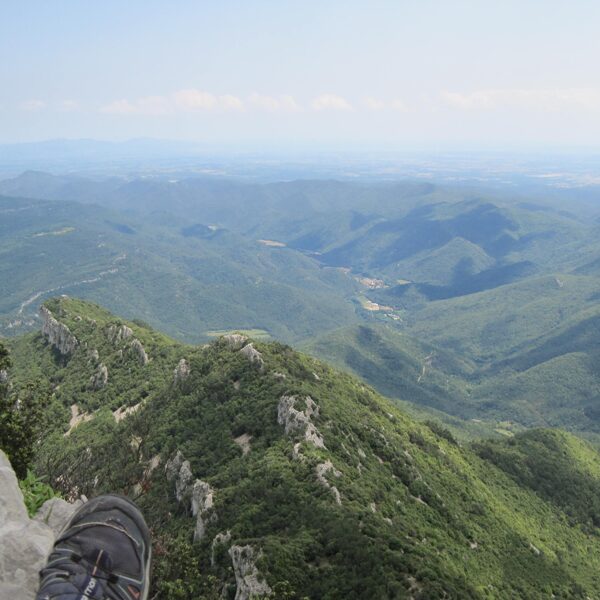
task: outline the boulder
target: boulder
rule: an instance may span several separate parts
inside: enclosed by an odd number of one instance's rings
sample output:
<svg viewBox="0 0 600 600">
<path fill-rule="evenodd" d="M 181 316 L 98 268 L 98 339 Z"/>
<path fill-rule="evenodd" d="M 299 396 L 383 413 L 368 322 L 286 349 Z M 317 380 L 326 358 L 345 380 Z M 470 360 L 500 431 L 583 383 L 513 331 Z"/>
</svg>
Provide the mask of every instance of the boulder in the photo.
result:
<svg viewBox="0 0 600 600">
<path fill-rule="evenodd" d="M 76 510 L 83 504 L 83 500 L 79 499 L 72 504 L 60 498 L 52 498 L 44 503 L 38 511 L 34 518 L 35 520 L 48 526 L 57 537 Z"/>
<path fill-rule="evenodd" d="M 134 353 L 136 354 L 141 365 L 144 366 L 149 362 L 148 356 L 141 342 L 136 338 L 134 338 L 130 346 Z"/>
<path fill-rule="evenodd" d="M 253 344 L 249 343 L 240 350 L 239 352 L 249 360 L 252 364 L 257 366 L 261 371 L 264 367 L 264 361 L 260 352 L 254 348 Z"/>
<path fill-rule="evenodd" d="M 15 600 L 31 600 L 35 595 L 39 582 L 39 570 L 43 567 L 54 542 L 53 530 L 43 523 L 29 518 L 15 474 L 5 454 L 0 450 L 0 598 Z"/>
<path fill-rule="evenodd" d="M 190 373 L 190 366 L 186 359 L 182 358 L 179 362 L 177 366 L 174 371 L 174 383 L 177 384 L 183 381 L 189 377 Z"/>
<path fill-rule="evenodd" d="M 237 587 L 235 600 L 248 600 L 269 596 L 272 591 L 270 587 L 265 580 L 260 577 L 260 574 L 256 566 L 256 562 L 261 556 L 261 552 L 256 550 L 250 545 L 243 546 L 233 545 L 228 551 L 232 561 Z"/>
<path fill-rule="evenodd" d="M 89 383 L 89 387 L 93 390 L 97 391 L 103 388 L 107 385 L 108 381 L 108 370 L 106 366 L 101 363 L 98 367 L 96 371 L 90 378 Z"/>
<path fill-rule="evenodd" d="M 116 325 L 111 325 L 108 330 L 107 334 L 109 339 L 113 343 L 117 343 L 133 336 L 133 332 L 132 329 L 125 325 L 118 326 Z"/>
<path fill-rule="evenodd" d="M 228 334 L 221 337 L 221 340 L 226 343 L 229 348 L 236 350 L 240 348 L 245 344 L 248 339 L 245 335 L 239 334 L 233 333 L 235 334 Z"/>
</svg>

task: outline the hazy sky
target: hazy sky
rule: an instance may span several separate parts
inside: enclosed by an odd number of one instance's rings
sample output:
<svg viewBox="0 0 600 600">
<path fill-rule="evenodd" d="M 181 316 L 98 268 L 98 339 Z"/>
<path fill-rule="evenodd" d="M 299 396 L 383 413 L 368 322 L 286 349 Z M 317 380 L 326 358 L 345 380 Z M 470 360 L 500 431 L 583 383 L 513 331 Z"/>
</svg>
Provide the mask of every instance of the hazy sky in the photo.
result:
<svg viewBox="0 0 600 600">
<path fill-rule="evenodd" d="M 16 142 L 61 137 L 115 139 L 150 137 L 233 143 L 305 143 L 351 145 L 432 145 L 500 147 L 526 145 L 600 145 L 600 3 L 596 0 L 476 0 L 262 1 L 104 0 L 100 1 L 46 0 L 0 0 L 0 142 Z"/>
</svg>

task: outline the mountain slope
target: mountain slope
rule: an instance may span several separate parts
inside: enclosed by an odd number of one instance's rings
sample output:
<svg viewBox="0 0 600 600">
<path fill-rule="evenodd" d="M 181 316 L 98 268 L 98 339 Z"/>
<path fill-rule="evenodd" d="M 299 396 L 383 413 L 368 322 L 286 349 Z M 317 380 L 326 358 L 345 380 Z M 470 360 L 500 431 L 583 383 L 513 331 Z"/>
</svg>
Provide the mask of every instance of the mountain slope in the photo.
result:
<svg viewBox="0 0 600 600">
<path fill-rule="evenodd" d="M 312 335 L 321 330 L 356 321 L 355 311 L 348 299 L 357 285 L 354 281 L 336 270 L 323 268 L 314 260 L 288 248 L 271 248 L 227 230 L 215 230 L 205 227 L 209 234 L 198 235 L 201 223 L 190 231 L 185 221 L 163 219 L 164 223 L 154 224 L 95 206 L 64 202 L 0 197 L 0 334 L 9 335 L 35 325 L 38 304 L 45 298 L 62 293 L 75 294 L 103 304 L 125 315 L 142 318 L 183 339 L 203 340 L 209 331 L 227 329 L 263 329 L 278 339 L 291 340 Z"/>
<path fill-rule="evenodd" d="M 278 343 L 252 343 L 243 337 L 226 336 L 205 347 L 180 346 L 142 325 L 127 323 L 96 306 L 63 297 L 46 305 L 44 334 L 32 334 L 11 342 L 15 367 L 9 374 L 16 386 L 32 373 L 49 379 L 55 390 L 35 468 L 66 495 L 121 491 L 136 496 L 154 531 L 155 589 L 165 599 L 233 597 L 236 592 L 283 598 L 462 598 L 587 598 L 599 590 L 600 546 L 597 529 L 566 495 L 559 500 L 542 495 L 532 484 L 504 471 L 500 461 L 462 446 L 440 427 L 419 425 L 359 381 Z M 599 486 L 600 457 L 586 445 L 584 451 L 571 456 L 591 487 Z M 571 438 L 565 435 L 546 451 L 545 463 L 559 462 Z M 75 404 L 81 420 L 68 434 L 68 408 Z M 535 460 L 524 443 L 518 461 Z"/>
</svg>

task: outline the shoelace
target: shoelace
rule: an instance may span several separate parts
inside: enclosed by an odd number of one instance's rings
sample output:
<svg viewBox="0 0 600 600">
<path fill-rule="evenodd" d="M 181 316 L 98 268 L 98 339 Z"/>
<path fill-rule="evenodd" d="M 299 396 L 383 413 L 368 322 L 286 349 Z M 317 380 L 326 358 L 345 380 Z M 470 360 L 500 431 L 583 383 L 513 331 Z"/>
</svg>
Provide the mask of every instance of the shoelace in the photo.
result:
<svg viewBox="0 0 600 600">
<path fill-rule="evenodd" d="M 56 554 L 40 573 L 42 579 L 41 588 L 47 590 L 41 598 L 45 600 L 72 596 L 78 600 L 106 600 L 111 599 L 130 600 L 119 592 L 118 588 L 112 587 L 109 597 L 106 584 L 116 584 L 119 580 L 119 576 L 111 572 L 112 562 L 109 555 L 103 550 L 97 551 L 96 555 L 90 559 L 79 555 L 73 551 L 57 549 Z"/>
</svg>

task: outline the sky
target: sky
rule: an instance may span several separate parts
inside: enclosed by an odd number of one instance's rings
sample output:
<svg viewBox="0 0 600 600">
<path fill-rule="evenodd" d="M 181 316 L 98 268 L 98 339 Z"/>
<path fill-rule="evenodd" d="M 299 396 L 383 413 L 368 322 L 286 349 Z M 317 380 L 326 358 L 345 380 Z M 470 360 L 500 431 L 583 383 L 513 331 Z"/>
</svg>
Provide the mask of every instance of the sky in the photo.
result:
<svg viewBox="0 0 600 600">
<path fill-rule="evenodd" d="M 387 0 L 303 0 L 188 1 L 184 0 L 103 0 L 99 2 L 0 0 L 0 144 L 60 138 L 90 138 L 116 141 L 142 137 L 237 145 L 305 145 L 362 148 L 454 147 L 459 148 L 600 147 L 600 2 L 583 0 Z"/>
</svg>

